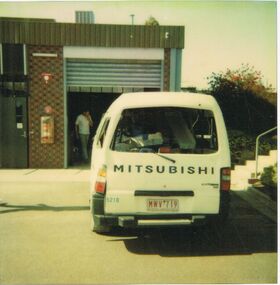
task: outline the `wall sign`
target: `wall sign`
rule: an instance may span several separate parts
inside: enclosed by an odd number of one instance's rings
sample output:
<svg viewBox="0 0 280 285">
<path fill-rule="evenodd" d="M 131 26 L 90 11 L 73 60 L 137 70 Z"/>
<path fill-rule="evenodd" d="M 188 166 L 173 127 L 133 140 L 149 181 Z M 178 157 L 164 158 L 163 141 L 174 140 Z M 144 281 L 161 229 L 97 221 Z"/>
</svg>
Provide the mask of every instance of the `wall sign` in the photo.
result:
<svg viewBox="0 0 280 285">
<path fill-rule="evenodd" d="M 51 79 L 52 75 L 51 73 L 43 73 L 41 74 L 46 84 L 48 84 L 50 79 Z"/>
<path fill-rule="evenodd" d="M 41 119 L 41 143 L 44 144 L 50 144 L 54 143 L 54 118 L 51 116 L 42 116 Z"/>
</svg>

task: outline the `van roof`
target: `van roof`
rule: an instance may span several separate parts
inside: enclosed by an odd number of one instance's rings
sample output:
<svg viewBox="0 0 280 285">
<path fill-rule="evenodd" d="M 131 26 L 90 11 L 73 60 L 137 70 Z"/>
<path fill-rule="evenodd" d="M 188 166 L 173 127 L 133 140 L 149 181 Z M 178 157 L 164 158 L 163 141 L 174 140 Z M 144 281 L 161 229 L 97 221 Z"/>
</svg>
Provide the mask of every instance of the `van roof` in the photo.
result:
<svg viewBox="0 0 280 285">
<path fill-rule="evenodd" d="M 167 106 L 196 108 L 213 110 L 217 108 L 217 102 L 213 96 L 199 93 L 179 92 L 137 92 L 135 93 L 125 93 L 116 99 L 108 109 L 107 113 L 111 113 L 120 112 L 125 109 L 137 108 L 146 107 L 162 107 Z"/>
</svg>

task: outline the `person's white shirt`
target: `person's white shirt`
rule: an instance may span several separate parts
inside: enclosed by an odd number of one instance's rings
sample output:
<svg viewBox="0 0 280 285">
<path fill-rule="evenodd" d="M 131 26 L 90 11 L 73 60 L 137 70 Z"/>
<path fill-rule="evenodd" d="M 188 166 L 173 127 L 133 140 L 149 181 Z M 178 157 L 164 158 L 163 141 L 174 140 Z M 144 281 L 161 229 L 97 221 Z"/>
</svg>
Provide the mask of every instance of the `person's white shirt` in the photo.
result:
<svg viewBox="0 0 280 285">
<path fill-rule="evenodd" d="M 82 114 L 80 114 L 77 118 L 75 123 L 78 127 L 79 134 L 87 135 L 90 134 L 90 124 L 88 119 Z"/>
</svg>

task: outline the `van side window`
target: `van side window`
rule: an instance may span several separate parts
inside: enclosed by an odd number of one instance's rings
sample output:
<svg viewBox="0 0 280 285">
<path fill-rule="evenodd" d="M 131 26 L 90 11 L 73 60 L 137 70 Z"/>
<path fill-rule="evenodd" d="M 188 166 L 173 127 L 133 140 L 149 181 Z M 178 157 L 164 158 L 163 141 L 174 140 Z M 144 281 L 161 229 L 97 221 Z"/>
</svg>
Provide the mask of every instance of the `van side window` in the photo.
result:
<svg viewBox="0 0 280 285">
<path fill-rule="evenodd" d="M 204 110 L 199 110 L 196 115 L 197 115 L 197 119 L 193 126 L 193 131 L 195 134 L 197 144 L 197 148 L 198 147 L 202 149 L 218 150 L 218 145 L 216 127 L 215 121 L 213 115 L 214 114 L 210 111 Z"/>
<path fill-rule="evenodd" d="M 123 152 L 141 152 L 139 153 L 152 152 L 189 153 L 197 154 L 206 153 L 212 153 L 218 151 L 218 142 L 216 130 L 216 126 L 213 112 L 209 110 L 204 110 L 191 108 L 175 107 L 151 107 L 147 108 L 128 109 L 123 111 L 121 118 L 116 128 L 111 146 L 112 150 Z"/>
<path fill-rule="evenodd" d="M 107 120 L 106 118 L 99 134 L 97 142 L 97 145 L 101 147 L 102 149 L 104 141 L 107 131 L 110 120 L 109 117 Z"/>
</svg>

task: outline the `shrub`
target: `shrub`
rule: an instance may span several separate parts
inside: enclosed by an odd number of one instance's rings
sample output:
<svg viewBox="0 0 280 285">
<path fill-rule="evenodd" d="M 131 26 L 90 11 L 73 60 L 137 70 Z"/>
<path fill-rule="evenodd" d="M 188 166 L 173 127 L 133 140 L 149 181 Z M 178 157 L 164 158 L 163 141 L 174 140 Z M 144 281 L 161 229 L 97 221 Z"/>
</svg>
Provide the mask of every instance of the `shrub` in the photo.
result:
<svg viewBox="0 0 280 285">
<path fill-rule="evenodd" d="M 278 181 L 277 174 L 277 164 L 275 164 L 275 165 L 264 168 L 264 172 L 261 175 L 261 183 L 264 185 L 275 188 L 277 187 L 277 179 Z"/>
<path fill-rule="evenodd" d="M 236 130 L 228 130 L 229 143 L 231 152 L 231 160 L 233 164 L 238 163 L 242 163 L 246 160 L 255 160 L 255 154 L 256 136 L 248 134 L 242 131 Z M 259 155 L 268 155 L 269 151 L 273 149 L 277 149 L 277 140 L 268 136 L 261 139 L 259 147 Z"/>
<path fill-rule="evenodd" d="M 276 93 L 272 93 L 271 87 L 265 87 L 262 82 L 262 76 L 260 72 L 254 70 L 254 68 L 247 65 L 242 65 L 240 69 L 232 70 L 228 69 L 226 72 L 214 73 L 208 78 L 208 83 L 210 86 L 210 93 L 216 98 L 220 105 L 225 118 L 226 123 L 230 128 L 242 130 L 247 133 L 258 134 L 271 128 L 276 125 L 276 104 L 273 103 L 276 97 Z"/>
</svg>

